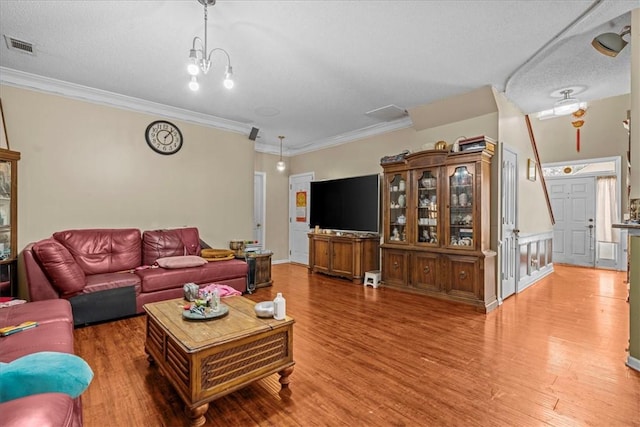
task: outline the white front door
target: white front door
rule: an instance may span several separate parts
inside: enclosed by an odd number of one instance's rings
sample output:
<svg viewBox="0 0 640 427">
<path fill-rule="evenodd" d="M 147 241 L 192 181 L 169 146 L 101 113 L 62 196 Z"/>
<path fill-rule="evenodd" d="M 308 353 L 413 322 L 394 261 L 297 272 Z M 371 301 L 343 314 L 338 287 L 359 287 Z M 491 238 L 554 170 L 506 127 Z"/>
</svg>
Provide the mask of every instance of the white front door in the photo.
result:
<svg viewBox="0 0 640 427">
<path fill-rule="evenodd" d="M 265 241 L 265 231 L 264 227 L 265 221 L 265 200 L 266 178 L 266 172 L 254 172 L 254 212 L 253 235 L 253 239 L 259 242 L 260 245 L 263 249 L 266 248 Z"/>
<path fill-rule="evenodd" d="M 501 298 L 504 299 L 515 293 L 517 280 L 516 275 L 518 259 L 517 230 L 517 214 L 518 196 L 517 189 L 518 185 L 517 154 L 502 145 L 502 192 L 502 204 L 501 209 L 502 213 L 501 228 L 500 260 L 501 266 Z"/>
<path fill-rule="evenodd" d="M 569 178 L 558 180 L 548 180 L 547 183 L 554 217 L 556 222 L 553 229 L 553 262 L 591 267 L 595 267 L 595 185 L 593 176 L 583 178 Z"/>
<path fill-rule="evenodd" d="M 308 240 L 309 224 L 310 188 L 310 182 L 315 178 L 313 173 L 300 174 L 289 176 L 290 191 L 289 198 L 289 244 L 290 252 L 289 260 L 293 262 L 308 265 L 308 251 L 309 245 Z"/>
</svg>

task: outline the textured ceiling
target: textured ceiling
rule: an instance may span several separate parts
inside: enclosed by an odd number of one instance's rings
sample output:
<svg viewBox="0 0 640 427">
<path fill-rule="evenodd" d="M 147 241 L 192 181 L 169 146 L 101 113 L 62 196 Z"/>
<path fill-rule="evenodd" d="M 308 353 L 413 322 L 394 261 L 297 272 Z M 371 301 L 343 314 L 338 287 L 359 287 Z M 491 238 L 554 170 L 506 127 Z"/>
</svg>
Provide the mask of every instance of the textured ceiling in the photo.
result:
<svg viewBox="0 0 640 427">
<path fill-rule="evenodd" d="M 501 91 L 526 114 L 550 108 L 557 99 L 550 94 L 566 87 L 574 87 L 580 100 L 589 101 L 630 92 L 630 45 L 614 58 L 601 55 L 589 45 L 594 36 L 605 31 L 617 32 L 630 22 L 630 9 L 640 7 L 640 0 L 506 1 L 221 1 L 209 9 L 209 49 L 220 46 L 230 52 L 236 86 L 230 92 L 222 87 L 225 57 L 214 53 L 212 70 L 202 79 L 200 92 L 189 91 L 186 63 L 193 36 L 203 37 L 203 6 L 196 0 L 166 1 L 19 1 L 1 0 L 0 5 L 0 33 L 35 44 L 35 56 L 9 50 L 3 41 L 0 47 L 0 82 L 12 85 L 56 90 L 107 102 L 111 94 L 124 95 L 129 102 L 149 101 L 181 112 L 175 116 L 213 123 L 248 135 L 252 126 L 260 129 L 256 150 L 275 153 L 279 151 L 278 135 L 285 135 L 285 153 L 297 154 L 394 127 L 364 113 L 392 104 L 407 109 L 490 85 Z M 407 126 L 406 118 L 395 125 Z"/>
</svg>

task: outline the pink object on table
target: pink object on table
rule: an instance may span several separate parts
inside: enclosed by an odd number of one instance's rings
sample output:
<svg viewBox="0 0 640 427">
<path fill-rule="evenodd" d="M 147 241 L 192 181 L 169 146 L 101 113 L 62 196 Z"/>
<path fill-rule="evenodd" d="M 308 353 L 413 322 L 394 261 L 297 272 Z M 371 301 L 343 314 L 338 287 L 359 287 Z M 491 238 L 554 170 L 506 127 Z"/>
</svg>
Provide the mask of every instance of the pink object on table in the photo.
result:
<svg viewBox="0 0 640 427">
<path fill-rule="evenodd" d="M 221 284 L 217 284 L 213 283 L 200 288 L 200 292 L 213 292 L 213 290 L 217 288 L 219 296 L 222 297 L 242 295 L 242 293 L 230 286 Z"/>
</svg>

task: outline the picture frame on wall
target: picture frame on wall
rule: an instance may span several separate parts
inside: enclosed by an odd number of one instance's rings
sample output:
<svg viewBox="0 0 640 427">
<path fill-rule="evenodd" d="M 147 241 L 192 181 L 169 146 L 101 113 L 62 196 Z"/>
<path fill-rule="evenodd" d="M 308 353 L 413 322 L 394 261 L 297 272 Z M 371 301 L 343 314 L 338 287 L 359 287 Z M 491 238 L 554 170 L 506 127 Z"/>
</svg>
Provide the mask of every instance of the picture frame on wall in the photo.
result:
<svg viewBox="0 0 640 427">
<path fill-rule="evenodd" d="M 537 177 L 537 166 L 536 161 L 530 158 L 528 160 L 527 176 L 528 180 L 532 181 L 536 181 Z"/>
<path fill-rule="evenodd" d="M 0 123 L 1 127 L 0 132 L 0 148 L 5 149 L 10 149 L 7 135 L 6 130 L 4 115 L 2 107 L 2 102 L 0 98 Z"/>
</svg>

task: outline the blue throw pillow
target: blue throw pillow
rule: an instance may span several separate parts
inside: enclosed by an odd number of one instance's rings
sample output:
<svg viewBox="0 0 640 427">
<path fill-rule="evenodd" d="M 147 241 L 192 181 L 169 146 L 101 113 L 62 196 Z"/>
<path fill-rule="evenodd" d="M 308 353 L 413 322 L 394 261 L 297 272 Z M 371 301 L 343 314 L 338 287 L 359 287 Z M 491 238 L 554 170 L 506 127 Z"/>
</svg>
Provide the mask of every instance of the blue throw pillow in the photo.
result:
<svg viewBox="0 0 640 427">
<path fill-rule="evenodd" d="M 26 396 L 42 393 L 52 392 L 65 393 L 75 398 L 82 394 L 90 383 L 94 375 L 92 370 L 82 358 L 71 354 L 55 352 L 40 352 L 24 356 L 9 363 L 0 363 L 0 402 L 3 402 Z"/>
</svg>

